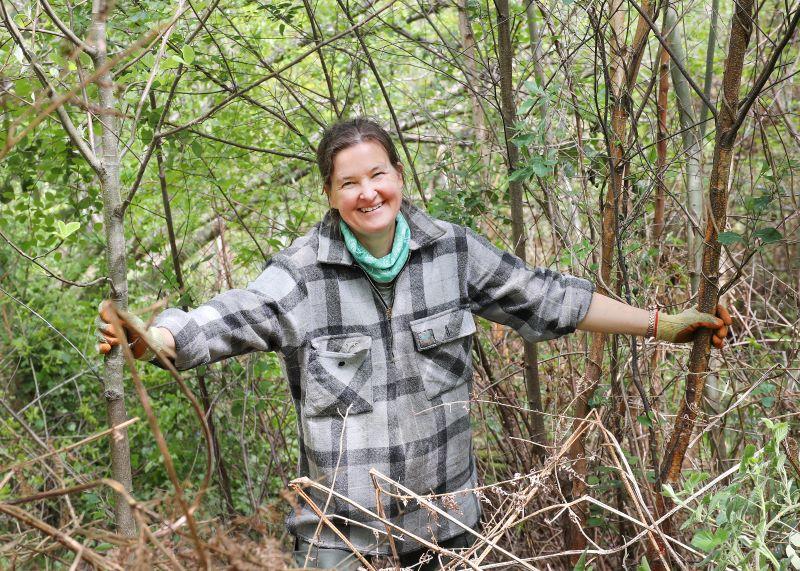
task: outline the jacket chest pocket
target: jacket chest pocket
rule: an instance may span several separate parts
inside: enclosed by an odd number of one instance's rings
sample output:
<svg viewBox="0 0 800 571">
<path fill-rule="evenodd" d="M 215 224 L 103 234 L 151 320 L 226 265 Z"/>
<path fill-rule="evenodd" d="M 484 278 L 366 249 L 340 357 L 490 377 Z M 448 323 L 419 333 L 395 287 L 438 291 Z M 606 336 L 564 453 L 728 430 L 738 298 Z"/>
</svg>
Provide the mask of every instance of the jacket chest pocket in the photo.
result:
<svg viewBox="0 0 800 571">
<path fill-rule="evenodd" d="M 419 372 L 427 397 L 431 399 L 471 379 L 472 370 L 470 350 L 471 346 L 471 335 L 477 330 L 470 310 L 458 307 L 410 322 L 410 327 L 413 335 Z"/>
<path fill-rule="evenodd" d="M 312 340 L 309 352 L 304 401 L 304 411 L 307 416 L 328 416 L 349 414 L 358 414 L 373 411 L 373 394 L 371 381 L 372 371 L 370 355 L 371 336 L 346 334 L 319 337 Z"/>
</svg>

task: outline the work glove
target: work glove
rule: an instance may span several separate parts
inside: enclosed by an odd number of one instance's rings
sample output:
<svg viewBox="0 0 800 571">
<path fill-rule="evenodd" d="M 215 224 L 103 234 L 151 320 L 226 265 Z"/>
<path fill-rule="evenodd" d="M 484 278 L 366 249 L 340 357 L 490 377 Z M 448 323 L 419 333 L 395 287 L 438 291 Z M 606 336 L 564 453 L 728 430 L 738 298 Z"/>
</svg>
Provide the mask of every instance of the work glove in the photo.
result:
<svg viewBox="0 0 800 571">
<path fill-rule="evenodd" d="M 701 312 L 693 307 L 685 310 L 675 315 L 657 313 L 654 334 L 655 339 L 677 343 L 684 343 L 692 341 L 697 331 L 702 327 L 713 329 L 711 343 L 717 348 L 722 348 L 730 326 L 732 322 L 729 312 L 721 305 L 716 305 L 716 316 Z"/>
<path fill-rule="evenodd" d="M 159 329 L 150 327 L 139 317 L 126 311 L 118 310 L 118 315 L 130 348 L 135 359 L 145 361 L 152 361 L 158 352 L 170 357 L 174 357 L 174 353 L 166 344 Z M 108 353 L 112 347 L 120 344 L 122 336 L 114 330 L 111 317 L 111 303 L 107 299 L 98 306 L 98 315 L 95 322 L 97 328 L 96 335 L 99 342 L 96 347 L 99 353 L 104 354 Z"/>
</svg>

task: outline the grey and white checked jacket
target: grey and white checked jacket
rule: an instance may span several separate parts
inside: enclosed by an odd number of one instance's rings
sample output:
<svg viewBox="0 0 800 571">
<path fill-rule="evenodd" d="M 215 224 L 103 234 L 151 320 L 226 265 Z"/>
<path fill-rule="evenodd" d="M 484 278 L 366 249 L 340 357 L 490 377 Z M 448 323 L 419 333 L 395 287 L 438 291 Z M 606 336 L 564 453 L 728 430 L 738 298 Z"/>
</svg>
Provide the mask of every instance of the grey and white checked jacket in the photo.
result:
<svg viewBox="0 0 800 571">
<path fill-rule="evenodd" d="M 500 250 L 468 228 L 430 218 L 426 213 L 404 200 L 401 208 L 411 229 L 410 257 L 395 281 L 394 304 L 389 309 L 345 247 L 338 225 L 338 213 L 332 210 L 310 232 L 270 259 L 261 275 L 246 288 L 227 291 L 189 313 L 170 308 L 158 316 L 154 325 L 169 328 L 176 340 L 178 369 L 186 369 L 253 351 L 279 351 L 282 355 L 298 420 L 300 448 L 299 474 L 332 486 L 338 492 L 378 514 L 375 491 L 368 471 L 373 468 L 420 494 L 445 494 L 435 504 L 468 526 L 476 526 L 481 511 L 477 497 L 469 490 L 478 484 L 472 449 L 469 404 L 472 376 L 471 349 L 475 315 L 512 327 L 528 340 L 545 340 L 572 332 L 588 310 L 594 286 L 588 281 L 540 268 L 528 268 L 519 258 Z M 384 524 L 369 518 L 346 502 L 332 499 L 327 513 L 354 545 L 369 554 L 390 554 Z M 412 501 L 405 503 L 382 494 L 383 514 L 408 532 L 441 541 L 464 532 L 461 528 Z M 306 506 L 286 519 L 290 533 L 312 542 L 319 518 Z M 345 544 L 324 525 L 316 542 L 320 547 L 346 548 Z M 417 542 L 401 535 L 395 543 L 402 554 L 422 547 Z"/>
</svg>

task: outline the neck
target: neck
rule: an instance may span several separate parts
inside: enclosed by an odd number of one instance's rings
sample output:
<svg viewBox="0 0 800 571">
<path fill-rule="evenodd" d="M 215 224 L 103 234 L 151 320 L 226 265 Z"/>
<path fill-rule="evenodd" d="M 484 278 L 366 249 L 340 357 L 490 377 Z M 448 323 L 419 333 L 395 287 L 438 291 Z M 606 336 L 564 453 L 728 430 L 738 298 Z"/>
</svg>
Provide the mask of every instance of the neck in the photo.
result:
<svg viewBox="0 0 800 571">
<path fill-rule="evenodd" d="M 368 236 L 356 234 L 357 239 L 369 252 L 374 258 L 381 258 L 390 253 L 393 245 L 396 223 L 393 221 L 390 228 L 379 235 L 374 235 Z"/>
</svg>

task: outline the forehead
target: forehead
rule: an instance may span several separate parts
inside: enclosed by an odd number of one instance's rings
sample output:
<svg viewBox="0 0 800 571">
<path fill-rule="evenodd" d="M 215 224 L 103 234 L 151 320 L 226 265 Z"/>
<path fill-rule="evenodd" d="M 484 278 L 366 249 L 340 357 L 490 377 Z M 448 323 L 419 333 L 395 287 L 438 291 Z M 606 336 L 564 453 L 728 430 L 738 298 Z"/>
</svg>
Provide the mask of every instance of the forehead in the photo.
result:
<svg viewBox="0 0 800 571">
<path fill-rule="evenodd" d="M 376 167 L 385 167 L 389 165 L 390 161 L 388 155 L 382 145 L 374 141 L 368 140 L 363 141 L 339 151 L 335 156 L 333 162 L 333 170 L 332 177 L 341 179 L 349 177 L 354 177 L 369 171 Z"/>
</svg>

